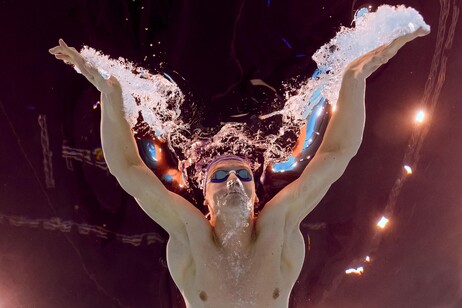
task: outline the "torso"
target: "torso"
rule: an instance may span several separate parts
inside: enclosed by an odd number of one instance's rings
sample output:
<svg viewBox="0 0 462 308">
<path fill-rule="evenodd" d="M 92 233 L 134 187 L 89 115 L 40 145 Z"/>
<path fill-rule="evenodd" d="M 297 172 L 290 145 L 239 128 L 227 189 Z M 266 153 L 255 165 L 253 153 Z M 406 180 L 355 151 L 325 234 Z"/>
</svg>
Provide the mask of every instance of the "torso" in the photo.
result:
<svg viewBox="0 0 462 308">
<path fill-rule="evenodd" d="M 264 215 L 264 210 L 257 220 L 257 230 L 255 239 L 247 256 L 241 257 L 224 252 L 216 245 L 212 235 L 212 229 L 207 220 L 194 224 L 193 231 L 188 231 L 187 241 L 181 241 L 171 237 L 167 246 L 167 255 L 169 270 L 175 282 L 182 293 L 188 308 L 209 307 L 263 307 L 286 308 L 291 290 L 300 273 L 303 264 L 305 253 L 304 240 L 298 226 L 288 228 L 284 218 L 274 219 L 269 218 L 276 215 Z M 259 229 L 259 225 L 266 226 Z"/>
</svg>

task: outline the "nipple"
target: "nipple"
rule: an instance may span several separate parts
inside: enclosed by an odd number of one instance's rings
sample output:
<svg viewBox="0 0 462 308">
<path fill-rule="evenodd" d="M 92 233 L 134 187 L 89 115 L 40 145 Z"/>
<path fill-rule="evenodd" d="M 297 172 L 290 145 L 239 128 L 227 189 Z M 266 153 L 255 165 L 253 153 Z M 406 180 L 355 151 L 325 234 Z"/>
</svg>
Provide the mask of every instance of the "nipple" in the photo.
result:
<svg viewBox="0 0 462 308">
<path fill-rule="evenodd" d="M 207 295 L 205 291 L 201 291 L 199 295 L 200 299 L 203 301 L 207 301 Z"/>
</svg>

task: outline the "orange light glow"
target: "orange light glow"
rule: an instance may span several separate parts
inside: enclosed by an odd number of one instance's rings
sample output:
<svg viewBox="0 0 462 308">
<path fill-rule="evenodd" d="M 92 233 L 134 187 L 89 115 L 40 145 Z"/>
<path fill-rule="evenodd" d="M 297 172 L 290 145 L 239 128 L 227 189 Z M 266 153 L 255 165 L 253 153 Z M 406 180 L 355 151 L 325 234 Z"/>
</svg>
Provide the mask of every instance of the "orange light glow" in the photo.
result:
<svg viewBox="0 0 462 308">
<path fill-rule="evenodd" d="M 184 178 L 182 172 L 177 169 L 175 169 L 171 168 L 173 169 L 168 169 L 165 173 L 172 177 L 172 182 L 177 183 L 180 188 L 184 188 L 186 184 L 184 180 Z"/>
<path fill-rule="evenodd" d="M 345 271 L 346 274 L 354 274 L 360 276 L 364 273 L 364 269 L 363 267 L 359 267 L 356 269 L 352 268 Z"/>
<path fill-rule="evenodd" d="M 291 154 L 294 157 L 296 157 L 302 152 L 303 148 L 304 141 L 306 137 L 306 124 L 302 126 L 300 130 L 300 134 L 297 140 L 297 142 Z"/>
<path fill-rule="evenodd" d="M 384 229 L 387 224 L 388 224 L 389 220 L 390 219 L 387 219 L 384 215 L 377 224 L 377 226 L 383 229 Z"/>
<path fill-rule="evenodd" d="M 406 165 L 405 164 L 404 168 L 406 171 L 408 175 L 409 173 L 409 175 L 413 173 L 412 168 L 410 166 Z"/>
<path fill-rule="evenodd" d="M 421 123 L 424 121 L 425 117 L 425 112 L 423 110 L 419 110 L 416 115 L 415 120 L 415 122 L 420 124 Z"/>
</svg>

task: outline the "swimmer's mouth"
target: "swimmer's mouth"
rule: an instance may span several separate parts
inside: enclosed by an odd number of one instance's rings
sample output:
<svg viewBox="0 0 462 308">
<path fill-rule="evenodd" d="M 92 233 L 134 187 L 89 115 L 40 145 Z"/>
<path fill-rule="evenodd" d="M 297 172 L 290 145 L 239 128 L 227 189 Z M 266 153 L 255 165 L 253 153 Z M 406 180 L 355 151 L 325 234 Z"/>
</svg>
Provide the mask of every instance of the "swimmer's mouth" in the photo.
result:
<svg viewBox="0 0 462 308">
<path fill-rule="evenodd" d="M 238 194 L 243 194 L 241 192 L 237 191 L 232 191 L 230 192 L 229 192 L 225 195 Z"/>
<path fill-rule="evenodd" d="M 232 191 L 227 192 L 225 196 L 234 195 L 244 195 L 244 193 L 242 191 L 234 190 Z"/>
</svg>

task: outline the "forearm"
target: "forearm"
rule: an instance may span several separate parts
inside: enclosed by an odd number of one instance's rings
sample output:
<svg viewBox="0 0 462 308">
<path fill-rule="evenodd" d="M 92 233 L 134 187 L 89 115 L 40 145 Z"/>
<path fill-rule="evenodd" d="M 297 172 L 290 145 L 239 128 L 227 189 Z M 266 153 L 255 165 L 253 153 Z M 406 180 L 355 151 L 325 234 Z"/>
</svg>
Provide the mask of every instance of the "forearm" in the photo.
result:
<svg viewBox="0 0 462 308">
<path fill-rule="evenodd" d="M 365 79 L 360 77 L 349 70 L 344 74 L 338 100 L 336 105 L 336 109 L 331 118 L 328 125 L 318 152 L 350 151 L 356 153 L 361 143 L 365 124 Z"/>
<path fill-rule="evenodd" d="M 102 113 L 101 116 L 101 132 L 102 146 L 106 162 L 110 170 L 113 174 L 130 166 L 138 164 L 142 162 L 138 152 L 135 140 L 130 126 L 124 116 L 122 95 L 121 91 L 114 91 L 113 93 L 109 94 L 102 93 L 101 98 Z"/>
</svg>

